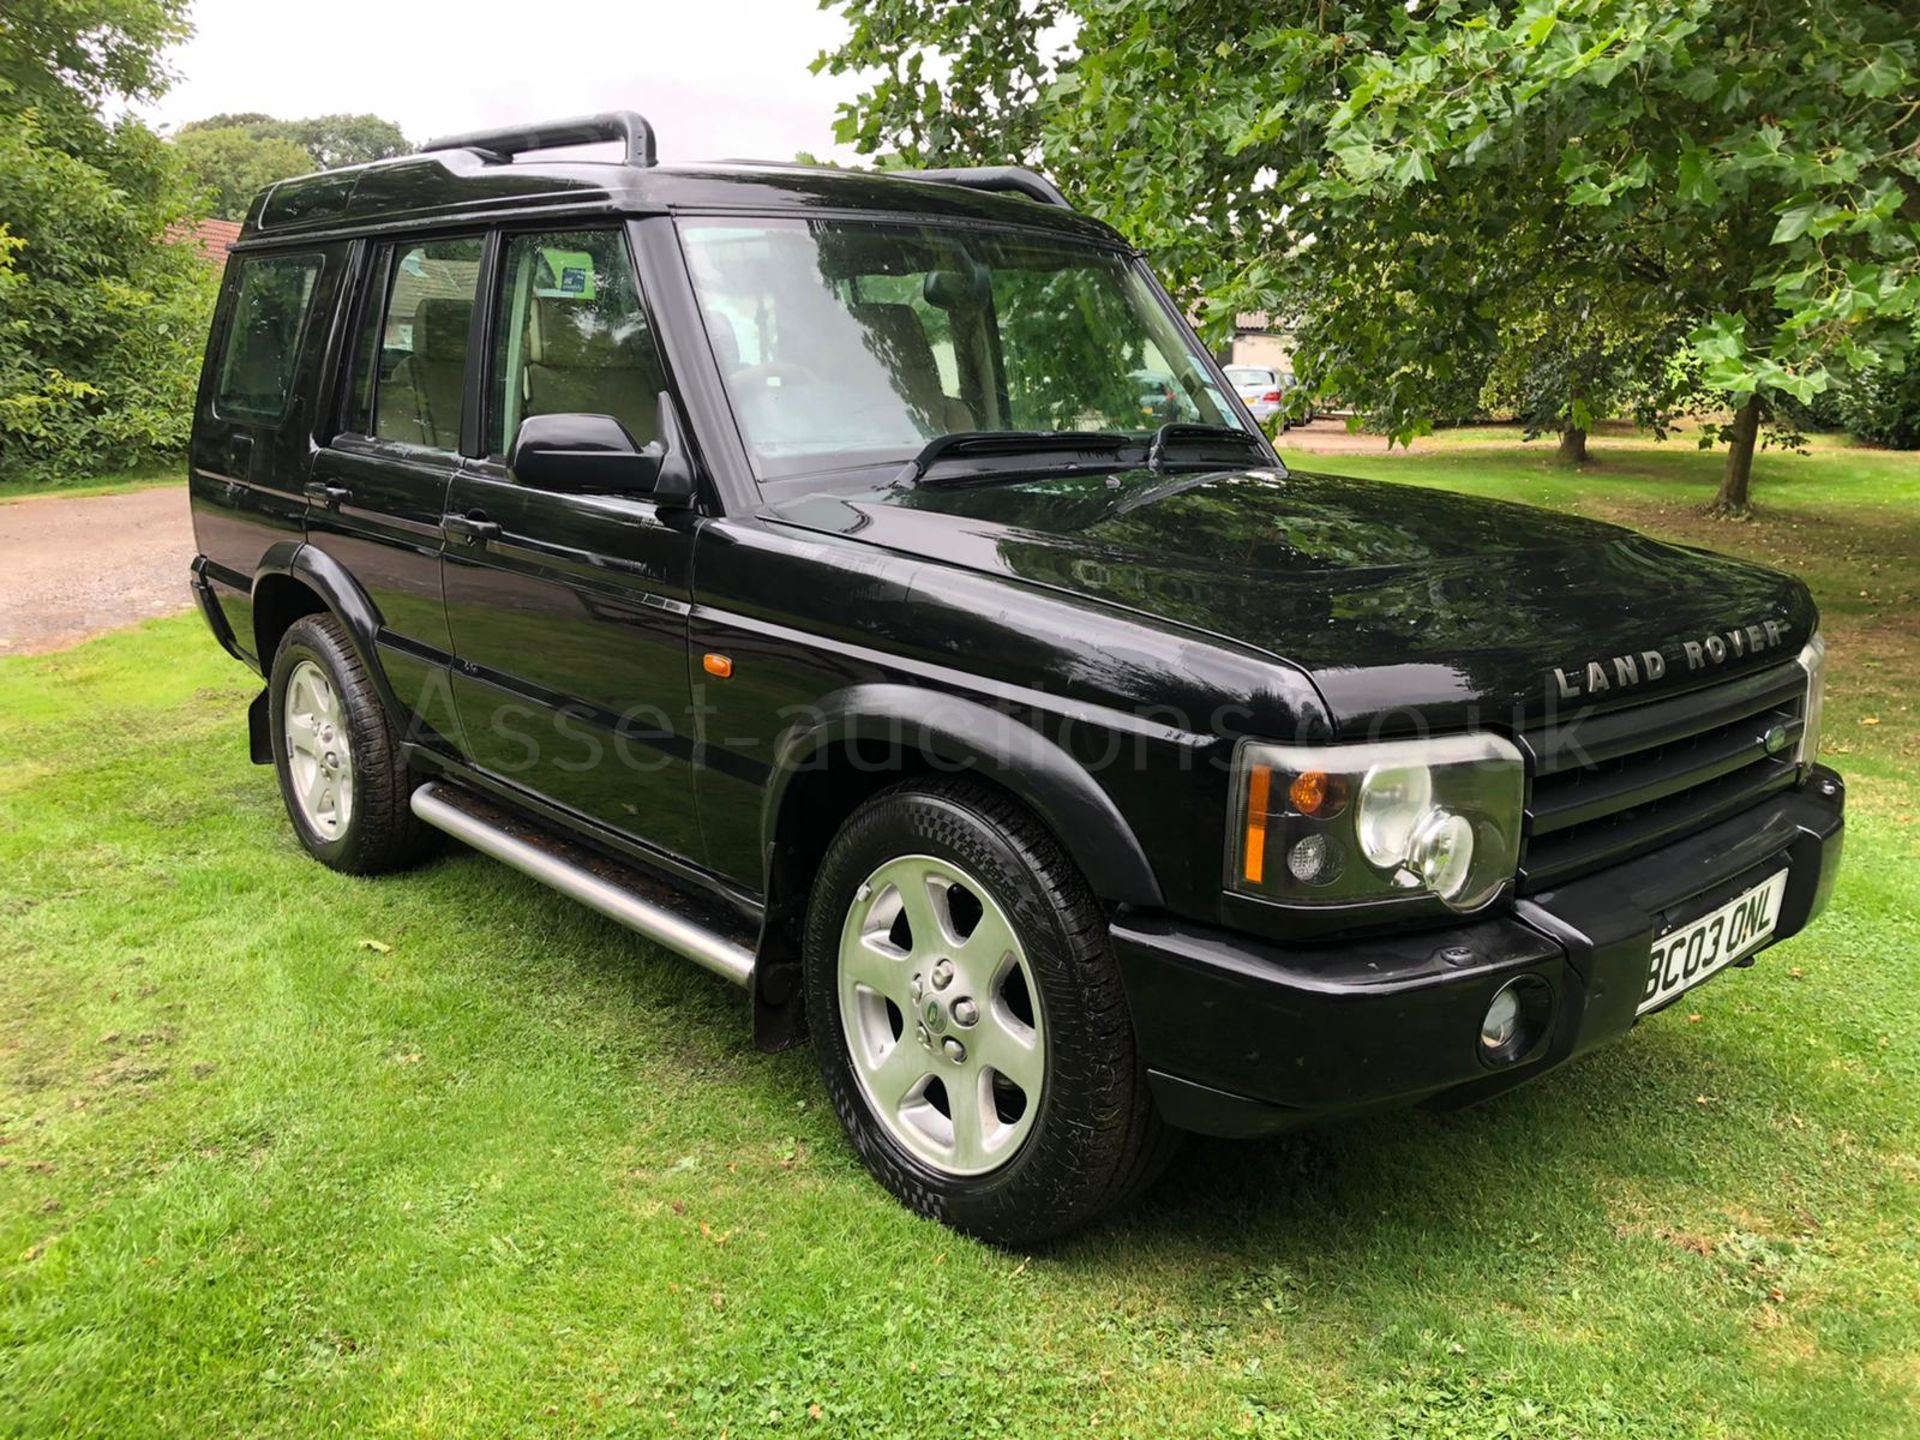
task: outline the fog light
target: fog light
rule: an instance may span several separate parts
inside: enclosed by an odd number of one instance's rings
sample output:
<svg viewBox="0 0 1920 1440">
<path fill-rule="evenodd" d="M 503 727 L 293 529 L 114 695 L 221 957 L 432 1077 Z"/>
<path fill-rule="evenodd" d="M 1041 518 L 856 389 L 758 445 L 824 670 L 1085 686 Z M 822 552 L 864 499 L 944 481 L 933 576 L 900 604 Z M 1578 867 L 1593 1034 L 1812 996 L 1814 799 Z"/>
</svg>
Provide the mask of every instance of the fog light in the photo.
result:
<svg viewBox="0 0 1920 1440">
<path fill-rule="evenodd" d="M 1483 1016 L 1479 1036 L 1481 1059 L 1492 1065 L 1508 1065 L 1527 1057 L 1539 1048 L 1547 1036 L 1553 1008 L 1552 989 L 1546 980 L 1535 974 L 1525 974 L 1511 980 L 1496 992 Z"/>
<path fill-rule="evenodd" d="M 1518 993 L 1511 985 L 1499 991 L 1486 1012 L 1481 1029 L 1481 1044 L 1491 1050 L 1503 1049 L 1511 1042 L 1517 1029 L 1520 1016 L 1520 1001 Z"/>
</svg>

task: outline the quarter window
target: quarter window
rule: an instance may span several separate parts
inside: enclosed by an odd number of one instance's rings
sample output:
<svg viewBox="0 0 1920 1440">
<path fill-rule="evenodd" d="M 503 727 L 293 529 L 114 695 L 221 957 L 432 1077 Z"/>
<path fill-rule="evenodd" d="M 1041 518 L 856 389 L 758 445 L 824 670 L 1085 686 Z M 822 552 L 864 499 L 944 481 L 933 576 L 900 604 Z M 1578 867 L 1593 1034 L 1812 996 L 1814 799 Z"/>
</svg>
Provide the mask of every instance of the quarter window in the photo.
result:
<svg viewBox="0 0 1920 1440">
<path fill-rule="evenodd" d="M 494 392 L 487 452 L 497 457 L 506 455 L 522 421 L 532 415 L 571 413 L 609 415 L 621 423 L 638 446 L 658 436 L 658 397 L 663 387 L 662 369 L 637 289 L 623 234 L 615 229 L 516 235 L 505 246 L 503 301 L 493 343 Z"/>
<path fill-rule="evenodd" d="M 286 256 L 251 256 L 242 258 L 237 296 L 219 374 L 214 406 L 221 415 L 275 423 L 286 414 L 308 314 L 323 261 L 317 254 Z"/>
<path fill-rule="evenodd" d="M 458 451 L 467 364 L 469 327 L 481 268 L 482 242 L 477 236 L 384 246 L 376 272 L 379 287 L 369 299 L 355 346 L 355 374 L 347 421 L 349 429 L 378 438 L 448 452 Z"/>
</svg>

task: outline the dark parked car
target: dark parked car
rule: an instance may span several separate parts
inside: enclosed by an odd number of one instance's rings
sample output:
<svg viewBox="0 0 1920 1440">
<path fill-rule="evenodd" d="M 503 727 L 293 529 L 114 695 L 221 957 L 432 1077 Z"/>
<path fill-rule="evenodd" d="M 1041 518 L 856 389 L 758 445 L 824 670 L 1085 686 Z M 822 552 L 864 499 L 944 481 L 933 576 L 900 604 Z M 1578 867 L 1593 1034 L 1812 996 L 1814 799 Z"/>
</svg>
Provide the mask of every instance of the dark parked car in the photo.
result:
<svg viewBox="0 0 1920 1440">
<path fill-rule="evenodd" d="M 253 759 L 275 766 L 296 836 L 320 862 L 359 874 L 407 866 L 443 830 L 749 989 L 756 1040 L 769 1050 L 812 1039 L 831 1101 L 870 1169 L 907 1204 L 991 1240 L 1022 1244 L 1073 1228 L 1145 1186 L 1182 1130 L 1246 1136 L 1384 1104 L 1472 1102 L 1541 1075 L 1805 925 L 1829 895 L 1841 851 L 1843 784 L 1816 761 L 1823 651 L 1807 589 L 1787 575 L 1539 510 L 1286 469 L 1136 253 L 1018 168 L 879 175 L 776 166 L 655 167 L 646 122 L 625 114 L 441 141 L 417 156 L 278 183 L 255 202 L 227 272 L 197 407 L 191 461 L 195 594 L 219 642 L 267 681 L 249 713 Z M 611 137 L 624 162 L 519 161 L 525 152 Z"/>
</svg>

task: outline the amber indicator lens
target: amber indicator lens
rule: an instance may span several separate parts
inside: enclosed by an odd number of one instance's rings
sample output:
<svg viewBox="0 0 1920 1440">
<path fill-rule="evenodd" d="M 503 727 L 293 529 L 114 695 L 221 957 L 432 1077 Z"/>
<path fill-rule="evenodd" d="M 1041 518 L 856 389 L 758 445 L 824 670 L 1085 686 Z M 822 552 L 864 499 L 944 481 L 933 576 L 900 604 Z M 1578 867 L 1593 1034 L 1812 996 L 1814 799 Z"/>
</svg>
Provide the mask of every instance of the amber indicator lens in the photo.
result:
<svg viewBox="0 0 1920 1440">
<path fill-rule="evenodd" d="M 703 666 L 706 672 L 718 678 L 729 678 L 733 672 L 733 662 L 729 656 L 709 651 L 703 658 Z"/>
<path fill-rule="evenodd" d="M 1243 860 L 1243 876 L 1246 881 L 1256 885 L 1263 882 L 1268 814 L 1271 792 L 1272 771 L 1269 767 L 1256 765 L 1249 770 Z"/>
<path fill-rule="evenodd" d="M 1350 795 L 1350 783 L 1345 776 L 1322 771 L 1307 771 L 1296 776 L 1289 787 L 1289 800 L 1294 810 L 1302 815 L 1315 818 L 1328 818 L 1339 814 L 1345 809 Z"/>
</svg>

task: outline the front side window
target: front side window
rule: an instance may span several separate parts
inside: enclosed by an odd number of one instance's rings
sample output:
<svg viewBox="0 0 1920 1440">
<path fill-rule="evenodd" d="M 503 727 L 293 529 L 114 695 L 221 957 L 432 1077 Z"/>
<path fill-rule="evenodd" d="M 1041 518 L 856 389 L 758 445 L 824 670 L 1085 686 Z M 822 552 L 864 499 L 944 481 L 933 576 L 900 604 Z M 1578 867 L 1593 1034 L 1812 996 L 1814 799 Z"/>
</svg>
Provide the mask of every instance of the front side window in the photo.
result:
<svg viewBox="0 0 1920 1440">
<path fill-rule="evenodd" d="M 369 296 L 355 345 L 355 370 L 346 426 L 353 431 L 383 439 L 448 452 L 459 450 L 462 403 L 466 378 L 469 327 L 481 269 L 482 243 L 478 236 L 384 245 L 374 267 L 376 289 Z"/>
<path fill-rule="evenodd" d="M 560 413 L 608 415 L 619 421 L 638 447 L 658 436 L 658 397 L 663 387 L 662 370 L 637 289 L 623 234 L 618 229 L 514 235 L 505 246 L 503 297 L 493 339 L 493 395 L 487 440 L 488 454 L 499 458 L 509 451 L 521 422 L 529 416 Z"/>
<path fill-rule="evenodd" d="M 1072 239 L 931 225 L 795 220 L 684 221 L 682 235 L 709 338 L 757 475 L 768 481 L 911 457 L 934 437 L 965 431 L 1114 431 L 1145 434 L 1174 421 L 1241 427 L 1189 335 L 1166 313 L 1146 276 L 1126 256 Z"/>
<path fill-rule="evenodd" d="M 224 416 L 273 423 L 285 417 L 307 319 L 323 259 L 317 254 L 280 256 L 245 256 L 237 262 L 241 267 L 232 321 L 228 329 L 215 397 L 215 409 Z"/>
</svg>

